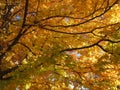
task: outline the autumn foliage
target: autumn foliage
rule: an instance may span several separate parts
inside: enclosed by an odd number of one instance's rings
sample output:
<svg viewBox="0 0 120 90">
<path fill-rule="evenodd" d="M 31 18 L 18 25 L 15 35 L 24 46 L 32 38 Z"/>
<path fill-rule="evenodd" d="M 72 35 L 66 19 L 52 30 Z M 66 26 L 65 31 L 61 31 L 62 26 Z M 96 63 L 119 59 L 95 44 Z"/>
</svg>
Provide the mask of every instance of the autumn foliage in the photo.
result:
<svg viewBox="0 0 120 90">
<path fill-rule="evenodd" d="M 0 90 L 119 90 L 120 88 L 120 0 L 0 0 Z"/>
</svg>

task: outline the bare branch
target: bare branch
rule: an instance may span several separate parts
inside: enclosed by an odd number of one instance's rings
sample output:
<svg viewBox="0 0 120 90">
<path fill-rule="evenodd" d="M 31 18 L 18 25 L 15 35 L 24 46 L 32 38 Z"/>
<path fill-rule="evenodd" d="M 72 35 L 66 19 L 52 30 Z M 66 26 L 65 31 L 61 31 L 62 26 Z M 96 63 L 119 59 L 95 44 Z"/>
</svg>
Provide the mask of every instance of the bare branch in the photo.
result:
<svg viewBox="0 0 120 90">
<path fill-rule="evenodd" d="M 8 70 L 0 71 L 0 80 L 3 80 L 7 78 L 3 78 L 3 76 L 9 73 L 10 73 L 18 68 L 19 66 L 18 65 L 12 68 L 6 69 Z"/>
<path fill-rule="evenodd" d="M 103 40 L 101 39 L 95 43 L 92 44 L 87 46 L 84 46 L 76 48 L 69 48 L 59 51 L 61 52 L 70 51 L 83 49 L 90 48 L 95 46 L 99 44 L 97 43 L 99 43 Z"/>
<path fill-rule="evenodd" d="M 28 10 L 28 6 L 29 0 L 26 0 L 24 13 L 23 23 L 22 24 L 22 28 L 24 28 L 26 21 L 27 14 Z"/>
<path fill-rule="evenodd" d="M 86 34 L 91 33 L 95 34 L 93 32 L 98 29 L 107 28 L 105 27 L 113 26 L 118 24 L 120 23 L 116 23 L 114 24 L 110 24 L 103 26 L 94 28 L 88 31 L 84 32 L 73 33 L 72 31 L 72 33 L 68 32 L 59 31 L 52 29 L 50 29 L 50 28 L 39 25 L 40 28 L 50 31 L 58 33 L 67 34 L 75 35 L 80 34 Z"/>
<path fill-rule="evenodd" d="M 79 26 L 80 25 L 88 22 L 94 20 L 94 19 L 103 15 L 111 9 L 111 7 L 112 7 L 119 2 L 117 1 L 119 0 L 116 0 L 114 3 L 106 8 L 105 8 L 104 12 L 103 12 L 100 14 L 93 17 L 92 18 L 82 22 L 76 24 L 66 25 L 47 25 L 45 26 L 54 27 L 65 27 L 63 28 L 72 27 Z M 49 18 L 49 17 L 48 16 L 48 18 Z"/>
<path fill-rule="evenodd" d="M 32 54 L 36 56 L 36 55 L 28 46 L 21 42 L 19 42 L 17 43 L 25 47 L 31 52 L 32 52 Z"/>
<path fill-rule="evenodd" d="M 100 42 L 105 41 L 113 43 L 119 43 L 120 41 L 119 39 L 119 41 L 115 41 L 108 39 L 101 39 L 95 43 L 92 44 L 87 46 L 84 46 L 76 48 L 69 48 L 59 51 L 61 52 L 70 51 L 83 49 L 90 48 L 96 46 L 97 46 L 107 53 L 112 54 L 114 53 L 109 51 L 106 50 L 106 48 L 105 50 L 103 46 L 99 45 Z M 119 55 L 119 54 L 118 53 L 118 55 Z"/>
</svg>

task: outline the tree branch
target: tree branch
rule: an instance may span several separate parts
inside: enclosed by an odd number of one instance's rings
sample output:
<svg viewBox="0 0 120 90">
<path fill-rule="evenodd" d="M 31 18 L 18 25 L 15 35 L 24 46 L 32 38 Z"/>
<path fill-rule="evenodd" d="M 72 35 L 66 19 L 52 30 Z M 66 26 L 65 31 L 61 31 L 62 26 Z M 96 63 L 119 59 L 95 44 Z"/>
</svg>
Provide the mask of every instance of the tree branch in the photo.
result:
<svg viewBox="0 0 120 90">
<path fill-rule="evenodd" d="M 29 0 L 26 0 L 25 6 L 24 15 L 23 19 L 22 28 L 24 28 L 26 21 L 27 14 L 28 10 L 28 6 Z"/>
<path fill-rule="evenodd" d="M 32 54 L 36 56 L 36 55 L 28 46 L 21 42 L 18 42 L 19 44 L 25 47 L 31 52 L 32 52 Z"/>
<path fill-rule="evenodd" d="M 9 73 L 10 73 L 18 68 L 18 65 L 12 68 L 6 69 L 8 70 L 0 71 L 0 80 L 5 80 L 7 78 L 3 78 L 3 76 Z"/>
<path fill-rule="evenodd" d="M 18 34 L 14 39 L 14 40 L 8 47 L 5 51 L 6 52 L 1 53 L 0 58 L 0 66 L 2 64 L 2 60 L 4 57 L 6 53 L 7 52 L 11 50 L 14 45 L 16 45 L 19 40 L 23 34 L 20 33 L 22 32 L 25 25 L 26 19 L 28 8 L 28 1 L 30 0 L 26 0 L 25 7 L 24 16 L 23 20 L 22 27 L 20 30 Z M 17 69 L 18 66 L 15 67 L 10 69 L 8 69 L 4 71 L 1 70 L 1 67 L 0 70 L 0 79 L 2 79 L 4 75 L 11 72 L 16 69 Z M 24 30 L 26 31 L 32 26 L 29 26 L 29 27 Z"/>
<path fill-rule="evenodd" d="M 40 28 L 50 31 L 58 33 L 67 34 L 75 35 L 82 34 L 86 34 L 91 33 L 95 34 L 93 32 L 98 29 L 107 28 L 105 27 L 113 26 L 118 24 L 120 23 L 116 23 L 114 24 L 110 24 L 103 26 L 94 28 L 88 31 L 84 32 L 71 33 L 69 32 L 59 31 L 49 28 L 39 25 L 39 29 Z M 36 25 L 35 24 L 35 26 L 36 26 Z"/>
<path fill-rule="evenodd" d="M 115 41 L 108 39 L 102 39 L 104 38 L 101 39 L 95 43 L 92 44 L 87 46 L 84 46 L 76 48 L 69 48 L 61 50 L 60 53 L 62 52 L 69 51 L 77 50 L 89 48 L 96 46 L 98 46 L 100 48 L 105 52 L 111 54 L 113 54 L 113 52 L 108 51 L 105 49 L 104 48 L 104 47 L 99 44 L 100 42 L 105 41 L 113 43 L 119 43 L 120 41 L 119 39 L 119 41 Z M 118 55 L 120 55 L 119 53 Z"/>
<path fill-rule="evenodd" d="M 46 26 L 53 27 L 62 27 L 66 28 L 69 27 L 73 27 L 78 26 L 93 20 L 98 17 L 102 16 L 103 15 L 111 9 L 111 7 L 112 7 L 119 2 L 117 1 L 119 0 L 116 0 L 113 4 L 105 8 L 104 12 L 100 14 L 93 17 L 92 18 L 82 22 L 76 24 L 66 25 L 48 25 Z M 49 18 L 49 17 L 48 16 L 48 18 Z"/>
<path fill-rule="evenodd" d="M 96 45 L 102 41 L 102 39 L 100 39 L 100 40 L 93 44 L 86 46 L 75 48 L 68 48 L 60 51 L 60 52 L 71 51 L 75 50 L 84 49 L 96 46 Z"/>
</svg>

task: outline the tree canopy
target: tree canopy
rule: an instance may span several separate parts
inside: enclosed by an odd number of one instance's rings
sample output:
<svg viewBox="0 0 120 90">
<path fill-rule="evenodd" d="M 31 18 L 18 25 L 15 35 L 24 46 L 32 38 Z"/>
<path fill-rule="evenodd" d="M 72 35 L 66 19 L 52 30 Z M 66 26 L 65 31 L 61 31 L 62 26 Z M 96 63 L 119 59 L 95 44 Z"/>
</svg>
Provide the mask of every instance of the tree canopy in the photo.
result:
<svg viewBox="0 0 120 90">
<path fill-rule="evenodd" d="M 0 0 L 0 90 L 101 90 L 115 90 L 120 89 L 120 0 Z"/>
</svg>

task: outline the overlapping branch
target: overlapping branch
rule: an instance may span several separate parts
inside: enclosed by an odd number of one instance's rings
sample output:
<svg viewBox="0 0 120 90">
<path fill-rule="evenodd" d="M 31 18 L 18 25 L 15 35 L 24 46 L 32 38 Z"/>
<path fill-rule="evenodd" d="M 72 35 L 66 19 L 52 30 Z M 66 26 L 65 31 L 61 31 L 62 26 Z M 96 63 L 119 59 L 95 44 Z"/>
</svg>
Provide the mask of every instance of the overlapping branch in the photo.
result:
<svg viewBox="0 0 120 90">
<path fill-rule="evenodd" d="M 0 66 L 2 63 L 2 61 L 6 53 L 11 50 L 14 45 L 16 45 L 19 40 L 22 36 L 24 32 L 28 30 L 30 27 L 29 25 L 28 29 L 27 27 L 23 33 L 22 32 L 24 29 L 26 21 L 26 18 L 28 10 L 28 1 L 30 0 L 26 0 L 25 6 L 24 15 L 22 26 L 22 27 L 19 32 L 18 34 L 14 39 L 14 40 L 8 47 L 5 51 L 6 52 L 1 53 L 0 58 Z M 15 67 L 12 68 L 5 71 L 2 71 L 0 67 L 0 79 L 3 79 L 4 73 L 6 74 L 13 71 L 13 70 L 19 68 L 17 67 L 13 68 Z"/>
<path fill-rule="evenodd" d="M 54 27 L 64 27 L 62 28 L 73 27 L 78 26 L 84 24 L 93 20 L 96 19 L 96 18 L 101 16 L 108 12 L 111 8 L 112 7 L 116 4 L 117 4 L 119 0 L 116 0 L 113 4 L 109 6 L 110 5 L 105 6 L 107 7 L 103 9 L 106 9 L 101 13 L 100 14 L 93 17 L 89 19 L 82 22 L 79 22 L 75 24 L 67 25 L 47 25 L 45 26 Z M 61 17 L 66 17 L 74 19 L 80 19 L 78 18 L 77 18 L 69 16 L 50 16 L 52 17 L 48 17 L 42 20 L 42 21 L 47 20 L 52 18 Z M 92 13 L 93 15 L 96 11 Z"/>
<path fill-rule="evenodd" d="M 78 19 L 82 19 L 80 18 L 74 17 L 67 15 L 63 16 L 59 15 L 51 16 L 40 20 L 40 22 L 36 23 L 35 23 L 32 25 L 28 25 L 27 26 L 26 21 L 28 10 L 28 8 L 29 0 L 26 0 L 24 12 L 24 15 L 22 24 L 21 28 L 18 33 L 16 37 L 14 39 L 10 44 L 6 50 L 2 53 L 1 52 L 0 59 L 0 64 L 1 66 L 1 62 L 4 57 L 8 51 L 9 52 L 13 47 L 13 46 L 17 44 L 18 43 L 22 45 L 28 49 L 28 50 L 34 54 L 32 50 L 27 46 L 24 44 L 18 41 L 20 40 L 20 39 L 28 30 L 30 28 L 33 26 L 37 27 L 35 26 L 37 26 L 42 29 L 58 33 L 67 34 L 75 35 L 80 34 L 87 34 L 89 33 L 94 34 L 94 32 L 95 30 L 104 28 L 114 25 L 118 24 L 117 23 L 115 24 L 111 24 L 99 27 L 97 27 L 93 29 L 89 30 L 91 31 L 82 32 L 74 33 L 59 31 L 55 30 L 54 27 L 58 27 L 65 28 L 78 26 L 84 24 L 93 20 L 103 15 L 111 9 L 111 7 L 113 7 L 116 3 L 117 5 L 118 0 L 114 0 L 116 1 L 111 5 L 110 6 L 108 1 L 104 11 L 98 15 L 96 15 L 88 19 L 85 19 L 86 18 L 94 14 L 101 9 L 103 8 L 101 8 L 95 9 L 92 13 L 82 18 L 86 20 L 82 21 L 84 22 L 79 22 L 75 24 L 65 25 L 40 25 L 39 23 L 43 22 L 47 20 L 56 18 L 60 17 L 63 18 Z M 106 50 L 105 50 L 103 46 L 100 45 L 100 42 L 104 41 L 114 43 L 119 43 L 120 41 L 115 41 L 108 39 L 100 38 L 98 41 L 90 45 L 80 47 L 76 48 L 67 48 L 63 50 L 60 51 L 61 53 L 66 51 L 70 51 L 89 48 L 96 46 L 97 46 L 103 50 L 104 51 L 108 53 L 110 52 Z M 4 71 L 3 72 L 0 68 L 0 79 L 2 80 L 4 75 L 5 75 L 17 69 L 18 67 L 19 66 L 15 66 L 15 67 L 8 69 Z M 49 27 L 51 28 L 48 28 Z"/>
<path fill-rule="evenodd" d="M 71 32 L 59 31 L 56 30 L 51 28 L 46 27 L 39 25 L 39 28 L 53 32 L 65 34 L 77 35 L 80 34 L 86 34 L 93 33 L 95 30 L 109 27 L 109 26 L 113 26 L 118 24 L 120 23 L 115 23 L 113 24 L 109 24 L 107 25 L 94 28 L 88 31 L 82 32 L 75 32 L 77 33 Z M 33 25 L 32 24 L 32 26 L 33 26 Z M 35 24 L 35 26 L 36 26 L 36 25 Z"/>
</svg>

